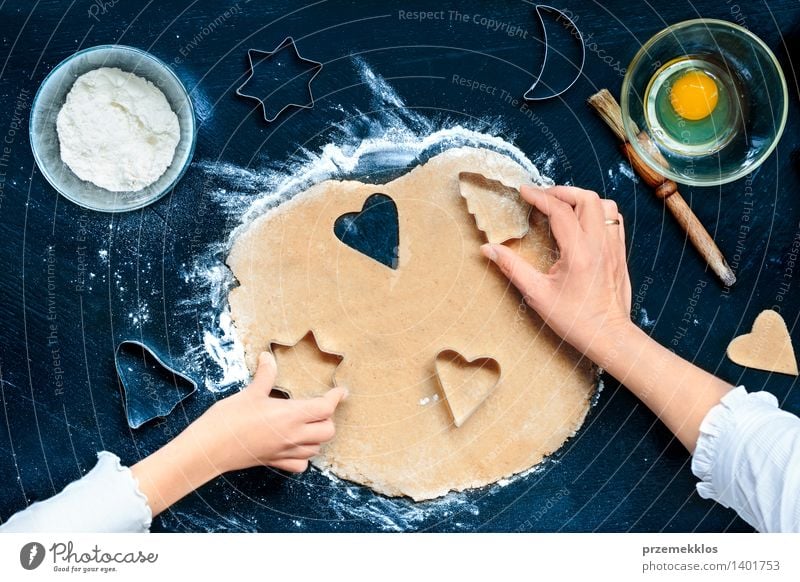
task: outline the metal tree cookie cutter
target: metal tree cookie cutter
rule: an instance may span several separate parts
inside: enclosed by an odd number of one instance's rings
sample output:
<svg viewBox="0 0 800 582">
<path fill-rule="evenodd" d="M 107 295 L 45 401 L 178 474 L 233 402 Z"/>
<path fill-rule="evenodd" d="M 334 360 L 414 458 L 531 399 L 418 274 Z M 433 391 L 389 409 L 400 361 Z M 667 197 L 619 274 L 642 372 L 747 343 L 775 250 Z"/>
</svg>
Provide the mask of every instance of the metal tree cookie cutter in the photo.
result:
<svg viewBox="0 0 800 582">
<path fill-rule="evenodd" d="M 332 388 L 337 386 L 336 375 L 336 371 L 344 358 L 343 354 L 327 349 L 322 347 L 317 340 L 315 332 L 312 328 L 296 341 L 292 342 L 270 341 L 268 345 L 268 351 L 275 357 L 277 365 L 278 356 L 275 351 L 276 347 L 288 350 L 295 349 L 305 341 L 310 341 L 313 345 L 318 355 L 324 358 L 336 361 L 335 365 L 331 362 L 333 369 L 330 374 L 330 381 L 327 388 Z M 275 396 L 293 397 L 292 386 L 287 384 L 285 377 L 281 378 L 281 369 L 278 365 L 278 375 L 276 378 L 274 389 L 280 394 L 271 394 Z"/>
<path fill-rule="evenodd" d="M 526 101 L 541 101 L 557 97 L 569 90 L 578 80 L 581 76 L 585 65 L 586 55 L 586 48 L 583 36 L 574 21 L 561 10 L 548 5 L 539 4 L 535 6 L 535 11 L 538 17 L 543 31 L 543 35 L 545 51 L 543 61 L 538 74 L 533 83 L 523 96 Z M 549 46 L 547 34 L 547 29 L 544 21 L 543 12 L 548 12 L 557 14 L 557 20 L 565 20 L 567 24 L 566 28 L 571 29 L 579 42 L 581 49 L 581 59 L 577 74 L 571 82 L 565 87 L 559 91 L 550 95 L 539 97 L 532 96 L 532 93 L 540 82 L 545 70 L 548 59 L 549 51 Z"/>
<path fill-rule="evenodd" d="M 434 358 L 434 371 L 445 401 L 453 419 L 454 425 L 459 429 L 485 401 L 502 381 L 502 368 L 496 359 L 487 355 L 482 355 L 469 359 L 453 348 L 444 348 L 437 352 Z M 445 359 L 449 360 L 457 366 L 482 369 L 487 365 L 496 376 L 495 380 L 490 385 L 480 386 L 475 389 L 469 389 L 463 385 L 455 387 L 449 386 L 443 378 L 440 361 Z"/>
<path fill-rule="evenodd" d="M 524 201 L 518 188 L 507 185 L 500 181 L 475 172 L 459 172 L 459 194 L 466 200 L 468 212 L 475 218 L 477 228 L 485 234 L 488 242 L 494 244 L 500 244 L 513 239 L 522 239 L 530 230 L 530 217 L 533 206 Z M 500 199 L 505 199 L 510 201 L 515 212 L 510 213 L 508 203 L 504 206 L 497 204 L 491 205 L 502 212 L 508 217 L 513 218 L 513 223 L 506 225 L 500 224 L 494 220 L 495 216 L 482 216 L 481 204 L 476 195 L 481 192 L 491 192 Z"/>
<path fill-rule="evenodd" d="M 196 381 L 165 363 L 163 359 L 144 343 L 134 340 L 125 340 L 120 343 L 115 351 L 115 367 L 123 389 L 124 405 L 127 421 L 131 428 L 136 429 L 153 419 L 166 417 L 183 401 L 197 390 L 198 385 Z"/>
<path fill-rule="evenodd" d="M 315 103 L 311 87 L 311 83 L 322 70 L 323 64 L 320 62 L 305 58 L 300 55 L 298 51 L 297 46 L 293 38 L 290 36 L 284 39 L 274 50 L 269 52 L 256 49 L 248 49 L 248 53 L 249 73 L 247 78 L 235 91 L 236 95 L 246 98 L 255 100 L 261 105 L 263 116 L 266 122 L 270 123 L 276 120 L 284 111 L 293 106 L 302 109 L 309 109 L 313 108 Z M 294 52 L 294 56 L 301 62 L 312 66 L 315 70 L 307 82 L 307 86 L 310 99 L 310 103 L 305 104 L 295 103 L 289 103 L 285 105 L 272 117 L 268 117 L 265 101 L 262 97 L 243 92 L 243 90 L 255 75 L 254 54 L 257 61 L 263 61 L 271 58 L 285 48 L 291 46 Z M 281 86 L 283 86 L 297 78 L 295 77 Z"/>
</svg>

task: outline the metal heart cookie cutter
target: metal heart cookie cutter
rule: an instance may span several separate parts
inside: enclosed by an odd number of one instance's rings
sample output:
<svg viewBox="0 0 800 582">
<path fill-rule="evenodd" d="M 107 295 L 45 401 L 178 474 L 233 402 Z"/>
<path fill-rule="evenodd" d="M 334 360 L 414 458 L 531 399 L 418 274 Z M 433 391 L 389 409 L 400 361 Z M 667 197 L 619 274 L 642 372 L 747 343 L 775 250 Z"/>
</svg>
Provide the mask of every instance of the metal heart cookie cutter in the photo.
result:
<svg viewBox="0 0 800 582">
<path fill-rule="evenodd" d="M 456 428 L 460 428 L 480 407 L 502 381 L 502 368 L 496 359 L 486 354 L 469 359 L 456 350 L 448 347 L 437 352 L 434 358 L 434 371 L 445 401 Z M 455 386 L 449 384 L 443 374 L 442 361 L 463 369 L 469 368 L 488 369 L 495 377 L 493 381 L 480 385 L 474 382 L 474 375 L 469 378 L 472 382 L 469 386 L 465 383 Z"/>
</svg>

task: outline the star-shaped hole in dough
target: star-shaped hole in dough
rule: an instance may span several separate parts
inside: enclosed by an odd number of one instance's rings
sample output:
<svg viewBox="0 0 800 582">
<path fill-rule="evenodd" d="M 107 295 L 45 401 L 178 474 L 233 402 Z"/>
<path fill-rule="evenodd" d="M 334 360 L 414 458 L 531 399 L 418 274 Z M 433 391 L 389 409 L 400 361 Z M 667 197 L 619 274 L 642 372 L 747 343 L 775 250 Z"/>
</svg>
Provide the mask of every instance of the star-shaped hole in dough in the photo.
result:
<svg viewBox="0 0 800 582">
<path fill-rule="evenodd" d="M 276 389 L 291 396 L 302 388 L 302 393 L 307 396 L 321 395 L 325 393 L 336 385 L 335 372 L 343 359 L 342 355 L 320 347 L 313 332 L 309 330 L 300 340 L 293 344 L 289 343 L 270 342 L 270 350 L 276 359 L 277 367 L 277 376 L 275 384 Z"/>
<path fill-rule="evenodd" d="M 320 62 L 305 58 L 300 55 L 292 37 L 287 37 L 276 49 L 270 52 L 253 49 L 248 49 L 249 74 L 246 80 L 236 90 L 236 95 L 257 101 L 261 106 L 265 121 L 271 122 L 278 118 L 289 107 L 308 109 L 314 107 L 314 99 L 311 90 L 311 83 L 324 66 Z"/>
</svg>

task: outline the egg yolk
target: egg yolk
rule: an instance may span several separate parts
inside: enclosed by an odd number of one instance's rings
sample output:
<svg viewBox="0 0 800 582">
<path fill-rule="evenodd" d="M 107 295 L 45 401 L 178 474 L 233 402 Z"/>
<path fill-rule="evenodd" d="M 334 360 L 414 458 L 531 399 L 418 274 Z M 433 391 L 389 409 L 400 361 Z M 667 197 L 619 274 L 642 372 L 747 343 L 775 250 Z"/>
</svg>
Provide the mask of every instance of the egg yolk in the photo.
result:
<svg viewBox="0 0 800 582">
<path fill-rule="evenodd" d="M 682 75 L 672 86 L 670 94 L 670 101 L 673 108 L 680 117 L 693 121 L 701 120 L 710 115 L 718 104 L 718 89 L 714 80 L 704 72 L 695 70 Z"/>
</svg>

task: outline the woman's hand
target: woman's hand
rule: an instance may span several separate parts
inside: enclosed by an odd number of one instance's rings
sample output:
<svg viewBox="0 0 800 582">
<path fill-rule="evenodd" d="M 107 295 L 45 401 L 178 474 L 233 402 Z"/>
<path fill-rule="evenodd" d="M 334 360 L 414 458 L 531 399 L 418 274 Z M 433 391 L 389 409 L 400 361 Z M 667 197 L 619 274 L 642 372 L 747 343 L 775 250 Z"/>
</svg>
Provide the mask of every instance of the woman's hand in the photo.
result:
<svg viewBox="0 0 800 582">
<path fill-rule="evenodd" d="M 524 186 L 521 190 L 522 197 L 549 217 L 551 229 L 560 250 L 560 257 L 547 273 L 542 273 L 504 245 L 483 245 L 482 250 L 520 290 L 526 301 L 555 332 L 626 386 L 660 418 L 691 452 L 696 444 L 701 423 L 708 412 L 732 388 L 729 384 L 698 368 L 657 343 L 633 324 L 630 318 L 631 285 L 627 269 L 623 220 L 613 202 L 600 199 L 596 193 L 576 188 L 560 186 L 544 189 Z"/>
<path fill-rule="evenodd" d="M 580 351 L 599 363 L 600 351 L 616 331 L 630 326 L 631 286 L 626 260 L 624 222 L 613 201 L 600 199 L 595 192 L 572 187 L 558 186 L 544 189 L 533 186 L 523 186 L 520 191 L 523 198 L 548 217 L 552 233 L 560 250 L 560 257 L 547 273 L 542 273 L 506 246 L 486 244 L 482 248 L 484 255 L 495 263 L 520 291 L 526 301 L 556 333 Z"/>
<path fill-rule="evenodd" d="M 303 400 L 269 398 L 277 372 L 274 356 L 262 352 L 254 379 L 245 389 L 216 403 L 172 441 L 131 468 L 154 516 L 211 479 L 225 472 L 263 465 L 292 472 L 304 472 L 308 466 L 309 459 L 318 453 L 322 444 L 333 439 L 335 432 L 332 415 L 347 393 L 344 388 L 334 388 L 321 397 Z"/>
</svg>

